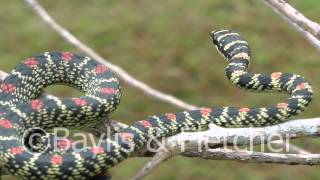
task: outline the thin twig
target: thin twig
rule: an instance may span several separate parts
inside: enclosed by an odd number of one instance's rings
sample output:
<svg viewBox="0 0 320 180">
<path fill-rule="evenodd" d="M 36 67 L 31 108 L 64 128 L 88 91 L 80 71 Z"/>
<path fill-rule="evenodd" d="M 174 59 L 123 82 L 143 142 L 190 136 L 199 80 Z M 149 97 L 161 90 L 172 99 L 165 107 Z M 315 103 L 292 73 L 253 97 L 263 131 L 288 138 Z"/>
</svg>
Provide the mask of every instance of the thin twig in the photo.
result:
<svg viewBox="0 0 320 180">
<path fill-rule="evenodd" d="M 93 58 L 99 62 L 107 66 L 119 76 L 123 80 L 130 85 L 140 90 L 151 97 L 155 98 L 161 101 L 166 102 L 175 106 L 179 107 L 183 109 L 191 110 L 198 109 L 198 107 L 187 103 L 169 94 L 164 93 L 157 90 L 149 86 L 141 81 L 136 79 L 129 74 L 120 67 L 108 61 L 92 49 L 84 44 L 66 29 L 58 24 L 54 20 L 36 0 L 24 0 L 40 18 L 56 32 L 65 40 L 89 56 Z"/>
<path fill-rule="evenodd" d="M 312 153 L 301 148 L 297 146 L 292 144 L 288 144 L 281 140 L 277 140 L 279 141 L 274 141 L 272 142 L 272 146 L 275 146 L 276 150 L 278 148 L 287 149 L 288 151 L 288 153 L 297 154 L 312 154 Z"/>
<path fill-rule="evenodd" d="M 171 156 L 170 152 L 166 151 L 161 151 L 157 153 L 152 157 L 151 161 L 147 162 L 141 170 L 133 177 L 129 180 L 140 180 L 142 179 L 151 172 L 159 165 L 164 161 L 170 158 Z"/>
<path fill-rule="evenodd" d="M 301 13 L 294 8 L 289 4 L 282 0 L 264 0 L 264 2 L 268 5 L 278 14 L 288 22 L 303 35 L 306 39 L 318 49 L 320 50 L 320 25 L 315 22 L 312 21 L 307 18 Z"/>
</svg>

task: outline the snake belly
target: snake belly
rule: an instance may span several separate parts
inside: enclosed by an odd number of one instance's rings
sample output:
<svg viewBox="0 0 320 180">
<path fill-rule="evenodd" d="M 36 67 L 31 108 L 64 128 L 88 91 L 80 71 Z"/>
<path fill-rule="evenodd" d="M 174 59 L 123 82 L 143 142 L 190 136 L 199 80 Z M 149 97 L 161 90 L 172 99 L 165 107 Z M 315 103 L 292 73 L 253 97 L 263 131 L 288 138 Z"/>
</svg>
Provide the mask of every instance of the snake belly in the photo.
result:
<svg viewBox="0 0 320 180">
<path fill-rule="evenodd" d="M 300 75 L 279 72 L 255 74 L 247 72 L 250 60 L 250 50 L 247 42 L 241 39 L 238 33 L 228 30 L 219 30 L 211 32 L 211 37 L 218 50 L 227 60 L 226 75 L 233 84 L 241 88 L 259 91 L 285 91 L 291 95 L 288 100 L 269 107 L 250 108 L 246 107 L 225 107 L 203 108 L 196 110 L 162 114 L 150 116 L 143 120 L 138 121 L 105 140 L 98 146 L 89 147 L 79 152 L 71 149 L 64 152 L 28 152 L 23 144 L 24 133 L 30 128 L 37 127 L 48 129 L 55 127 L 65 127 L 82 126 L 88 124 L 93 124 L 102 119 L 115 110 L 120 101 L 121 91 L 118 78 L 105 66 L 88 57 L 78 55 L 68 52 L 49 52 L 29 58 L 15 68 L 5 79 L 0 86 L 0 163 L 10 173 L 23 179 L 89 179 L 104 172 L 109 168 L 117 164 L 131 155 L 132 149 L 137 150 L 145 145 L 151 136 L 159 138 L 171 136 L 180 132 L 183 128 L 194 129 L 205 127 L 212 123 L 222 127 L 257 127 L 271 125 L 286 121 L 290 117 L 302 112 L 311 100 L 313 93 L 311 85 Z M 39 97 L 43 88 L 54 83 L 64 83 L 78 88 L 85 93 L 82 97 L 75 98 Z"/>
</svg>

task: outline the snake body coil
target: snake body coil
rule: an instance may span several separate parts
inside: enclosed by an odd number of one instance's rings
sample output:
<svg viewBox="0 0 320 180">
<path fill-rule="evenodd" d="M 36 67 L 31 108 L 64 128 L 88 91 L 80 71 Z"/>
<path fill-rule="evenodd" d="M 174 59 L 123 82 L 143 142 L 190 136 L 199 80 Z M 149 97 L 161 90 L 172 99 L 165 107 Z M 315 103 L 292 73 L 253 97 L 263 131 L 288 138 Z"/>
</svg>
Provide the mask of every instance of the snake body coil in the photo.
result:
<svg viewBox="0 0 320 180">
<path fill-rule="evenodd" d="M 304 110 L 310 101 L 313 93 L 310 85 L 303 77 L 293 74 L 277 72 L 269 74 L 251 74 L 246 71 L 250 60 L 250 50 L 246 41 L 243 41 L 237 33 L 227 30 L 221 30 L 210 33 L 217 48 L 229 62 L 226 71 L 227 77 L 238 87 L 260 91 L 266 90 L 287 91 L 292 96 L 285 102 L 281 102 L 274 106 L 261 108 L 231 107 L 203 108 L 199 110 L 187 111 L 151 116 L 144 120 L 138 121 L 132 125 L 102 142 L 99 146 L 90 147 L 85 150 L 78 152 L 71 149 L 64 152 L 38 152 L 30 153 L 23 145 L 24 134 L 29 128 L 38 127 L 45 128 L 79 126 L 92 123 L 105 117 L 116 108 L 120 100 L 121 92 L 118 79 L 114 76 L 108 68 L 87 57 L 80 56 L 67 52 L 49 52 L 29 58 L 15 68 L 0 86 L 0 163 L 11 173 L 24 179 L 87 179 L 101 173 L 125 159 L 130 155 L 130 148 L 138 149 L 145 145 L 151 135 L 158 137 L 166 137 L 179 133 L 182 128 L 195 129 L 206 126 L 210 123 L 225 127 L 238 127 L 271 125 L 285 121 L 290 117 Z M 86 94 L 79 98 L 60 99 L 53 97 L 38 98 L 43 88 L 54 83 L 65 83 L 79 88 Z"/>
</svg>

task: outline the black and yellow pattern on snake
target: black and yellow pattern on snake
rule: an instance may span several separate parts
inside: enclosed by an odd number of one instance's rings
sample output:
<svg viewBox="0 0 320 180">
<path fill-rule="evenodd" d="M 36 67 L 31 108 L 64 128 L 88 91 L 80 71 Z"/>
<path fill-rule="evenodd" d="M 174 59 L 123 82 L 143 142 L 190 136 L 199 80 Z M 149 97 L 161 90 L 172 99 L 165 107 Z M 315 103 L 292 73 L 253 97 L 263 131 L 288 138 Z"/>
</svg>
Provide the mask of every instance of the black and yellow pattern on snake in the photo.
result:
<svg viewBox="0 0 320 180">
<path fill-rule="evenodd" d="M 64 152 L 41 152 L 29 153 L 23 146 L 23 135 L 26 130 L 33 127 L 39 127 L 43 128 L 79 126 L 87 124 L 92 124 L 108 115 L 119 104 L 121 93 L 119 81 L 108 68 L 98 63 L 93 59 L 66 52 L 49 52 L 29 58 L 17 66 L 3 82 L 0 87 L 0 162 L 9 172 L 24 179 L 87 179 L 101 173 L 130 156 L 130 147 L 138 149 L 145 145 L 149 137 L 153 135 L 159 138 L 173 135 L 178 133 L 184 128 L 195 128 L 206 127 L 210 123 L 225 127 L 232 127 L 261 126 L 276 124 L 282 122 L 304 110 L 311 100 L 313 92 L 309 83 L 301 76 L 294 74 L 275 72 L 268 74 L 252 74 L 246 71 L 250 60 L 250 50 L 246 41 L 242 40 L 237 33 L 227 30 L 220 30 L 210 33 L 217 48 L 228 61 L 226 72 L 227 77 L 238 87 L 259 91 L 269 90 L 278 91 L 285 91 L 291 95 L 289 99 L 274 106 L 257 108 L 233 107 L 203 108 L 199 110 L 187 111 L 150 116 L 146 119 L 137 122 L 106 140 L 97 147 L 89 147 L 84 151 L 77 152 L 72 149 Z M 60 99 L 53 97 L 39 97 L 42 88 L 55 83 L 65 83 L 81 89 L 85 94 L 79 98 Z"/>
</svg>

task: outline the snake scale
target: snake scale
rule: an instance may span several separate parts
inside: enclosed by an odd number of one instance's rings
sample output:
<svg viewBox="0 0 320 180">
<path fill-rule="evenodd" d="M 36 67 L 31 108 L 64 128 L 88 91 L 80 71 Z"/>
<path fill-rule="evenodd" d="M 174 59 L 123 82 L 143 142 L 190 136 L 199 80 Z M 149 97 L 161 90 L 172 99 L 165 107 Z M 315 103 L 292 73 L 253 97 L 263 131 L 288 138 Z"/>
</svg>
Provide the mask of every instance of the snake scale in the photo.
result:
<svg viewBox="0 0 320 180">
<path fill-rule="evenodd" d="M 26 59 L 23 63 L 17 65 L 15 69 L 7 76 L 0 86 L 0 162 L 10 173 L 23 179 L 89 179 L 101 173 L 125 159 L 131 154 L 130 148 L 137 150 L 145 145 L 148 139 L 152 135 L 158 138 L 170 136 L 181 132 L 182 128 L 195 129 L 208 126 L 210 122 L 222 127 L 243 127 L 252 126 L 257 127 L 276 124 L 282 122 L 304 110 L 311 100 L 313 92 L 309 83 L 300 75 L 278 72 L 262 74 L 252 74 L 247 71 L 250 60 L 250 50 L 247 42 L 241 39 L 238 33 L 228 30 L 218 30 L 211 33 L 213 41 L 218 50 L 227 60 L 226 75 L 233 84 L 241 88 L 259 91 L 269 90 L 274 91 L 285 91 L 291 95 L 288 100 L 269 107 L 254 108 L 240 107 L 230 107 L 202 108 L 198 110 L 187 111 L 151 116 L 143 120 L 138 121 L 105 140 L 98 146 L 88 147 L 84 150 L 79 152 L 73 150 L 54 152 L 33 152 L 27 151 L 23 143 L 24 135 L 27 130 L 34 127 L 44 128 L 81 126 L 102 119 L 115 110 L 120 101 L 121 91 L 118 78 L 105 66 L 88 57 L 81 56 L 68 52 L 49 52 Z M 47 86 L 56 83 L 64 83 L 78 88 L 85 93 L 82 97 L 74 98 L 40 97 L 41 90 Z"/>
</svg>

